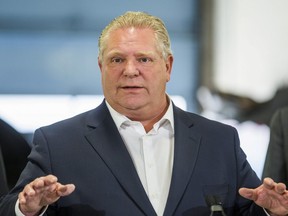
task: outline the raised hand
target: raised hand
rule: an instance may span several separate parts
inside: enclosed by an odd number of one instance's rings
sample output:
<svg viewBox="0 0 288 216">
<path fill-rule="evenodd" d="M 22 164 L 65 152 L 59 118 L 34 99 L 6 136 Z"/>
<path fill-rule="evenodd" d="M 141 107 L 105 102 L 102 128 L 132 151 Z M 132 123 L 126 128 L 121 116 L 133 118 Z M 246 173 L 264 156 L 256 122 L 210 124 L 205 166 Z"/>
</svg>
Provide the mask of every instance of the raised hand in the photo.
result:
<svg viewBox="0 0 288 216">
<path fill-rule="evenodd" d="M 57 177 L 51 175 L 47 175 L 49 176 L 40 177 L 36 179 L 30 183 L 26 185 L 21 193 L 20 192 L 18 197 L 19 201 L 19 207 L 22 213 L 28 216 L 38 215 L 42 208 L 53 203 L 57 201 L 60 197 L 69 195 L 74 191 L 75 187 L 73 184 L 61 185 L 63 184 L 59 183 Z"/>
<path fill-rule="evenodd" d="M 254 189 L 242 188 L 239 191 L 240 195 L 248 199 L 252 200 L 258 205 L 266 209 L 267 209 L 271 216 L 274 215 L 280 216 L 284 216 L 288 215 L 288 192 L 284 183 L 276 183 L 270 178 L 265 178 L 262 185 Z"/>
</svg>

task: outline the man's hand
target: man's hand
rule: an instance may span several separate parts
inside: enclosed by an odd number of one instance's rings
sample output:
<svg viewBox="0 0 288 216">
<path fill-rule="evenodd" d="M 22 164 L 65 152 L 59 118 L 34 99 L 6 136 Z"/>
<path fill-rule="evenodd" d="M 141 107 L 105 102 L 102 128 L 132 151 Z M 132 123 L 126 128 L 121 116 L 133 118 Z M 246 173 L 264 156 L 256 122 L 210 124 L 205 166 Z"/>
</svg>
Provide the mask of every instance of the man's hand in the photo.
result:
<svg viewBox="0 0 288 216">
<path fill-rule="evenodd" d="M 239 189 L 239 191 L 240 195 L 248 199 L 252 200 L 258 205 L 268 210 L 268 211 L 271 215 L 284 216 L 288 215 L 288 192 L 284 183 L 276 183 L 270 178 L 265 178 L 262 185 L 254 189 L 242 188 Z"/>
<path fill-rule="evenodd" d="M 33 216 L 38 214 L 42 208 L 53 203 L 57 201 L 60 197 L 70 195 L 76 187 L 72 184 L 63 185 L 58 182 L 58 178 L 52 175 L 47 175 L 49 176 L 40 177 L 36 179 L 30 183 L 26 185 L 21 193 L 19 193 L 19 207 L 22 213 L 28 216 Z"/>
</svg>

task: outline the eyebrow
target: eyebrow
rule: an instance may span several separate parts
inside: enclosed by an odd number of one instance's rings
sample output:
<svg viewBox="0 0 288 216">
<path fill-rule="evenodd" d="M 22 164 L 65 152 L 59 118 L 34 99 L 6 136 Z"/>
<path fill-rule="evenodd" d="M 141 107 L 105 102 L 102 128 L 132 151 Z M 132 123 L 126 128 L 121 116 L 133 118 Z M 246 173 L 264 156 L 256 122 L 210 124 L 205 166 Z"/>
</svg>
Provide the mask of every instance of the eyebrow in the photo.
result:
<svg viewBox="0 0 288 216">
<path fill-rule="evenodd" d="M 134 55 L 139 56 L 147 55 L 152 56 L 150 55 L 155 56 L 155 52 L 151 51 L 140 51 L 138 52 Z M 107 55 L 108 57 L 120 55 L 126 55 L 126 54 L 120 51 L 116 50 L 113 51 L 113 50 L 107 53 Z"/>
</svg>

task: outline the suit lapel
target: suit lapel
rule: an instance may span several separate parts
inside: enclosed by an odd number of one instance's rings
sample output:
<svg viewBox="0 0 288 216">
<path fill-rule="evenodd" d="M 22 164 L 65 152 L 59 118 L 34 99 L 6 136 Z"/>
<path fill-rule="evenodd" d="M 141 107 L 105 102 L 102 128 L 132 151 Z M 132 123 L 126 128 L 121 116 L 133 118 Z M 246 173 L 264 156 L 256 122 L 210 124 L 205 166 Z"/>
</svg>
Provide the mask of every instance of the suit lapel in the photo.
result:
<svg viewBox="0 0 288 216">
<path fill-rule="evenodd" d="M 89 123 L 91 130 L 85 135 L 88 141 L 93 147 L 113 174 L 121 186 L 129 195 L 143 212 L 145 214 L 151 216 L 156 215 L 156 214 L 143 187 L 133 163 L 133 162 L 119 133 L 113 120 L 104 102 L 94 114 L 88 119 L 91 119 Z"/>
<path fill-rule="evenodd" d="M 174 155 L 174 159 L 173 170 L 170 188 L 169 195 L 167 201 L 165 210 L 164 215 L 167 216 L 173 215 L 173 213 L 177 207 L 185 191 L 191 177 L 196 161 L 200 145 L 201 137 L 193 132 L 192 128 L 193 124 L 190 118 L 185 113 L 174 106 L 175 133 Z"/>
</svg>

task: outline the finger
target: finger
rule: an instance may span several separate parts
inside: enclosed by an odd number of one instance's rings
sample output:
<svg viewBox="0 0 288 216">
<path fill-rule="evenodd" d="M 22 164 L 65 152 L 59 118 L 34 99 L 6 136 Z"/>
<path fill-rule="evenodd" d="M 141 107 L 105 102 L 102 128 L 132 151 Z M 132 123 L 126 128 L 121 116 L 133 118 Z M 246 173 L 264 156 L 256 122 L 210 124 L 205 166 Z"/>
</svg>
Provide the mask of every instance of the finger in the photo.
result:
<svg viewBox="0 0 288 216">
<path fill-rule="evenodd" d="M 25 186 L 23 190 L 24 196 L 30 196 L 28 197 L 34 196 L 34 195 L 43 193 L 46 191 L 53 191 L 56 189 L 56 185 L 55 180 L 57 183 L 57 179 L 55 176 L 49 175 L 50 176 L 41 177 L 37 178 L 33 181 Z"/>
<path fill-rule="evenodd" d="M 272 179 L 267 177 L 267 179 L 266 177 L 263 181 L 263 186 L 268 189 L 273 189 L 276 185 L 276 184 Z"/>
<path fill-rule="evenodd" d="M 45 187 L 45 189 L 46 191 L 52 193 L 50 192 L 55 192 L 57 189 L 57 183 L 56 183 L 49 185 Z"/>
<path fill-rule="evenodd" d="M 66 185 L 59 185 L 59 187 L 57 189 L 57 194 L 60 196 L 66 196 L 72 193 L 75 189 L 75 185 L 73 184 L 68 184 Z"/>
<path fill-rule="evenodd" d="M 30 184 L 30 187 L 34 188 L 32 189 L 37 189 L 45 186 L 45 184 L 43 178 L 44 177 L 38 177 L 40 178 L 36 178 L 35 180 L 28 184 L 29 186 Z"/>
<path fill-rule="evenodd" d="M 280 194 L 284 194 L 286 191 L 286 185 L 282 183 L 278 183 L 277 185 L 276 183 L 275 190 L 276 192 Z"/>
<path fill-rule="evenodd" d="M 43 180 L 46 186 L 47 185 L 48 185 L 56 183 L 58 180 L 56 176 L 52 175 L 48 175 L 44 177 Z"/>
<path fill-rule="evenodd" d="M 245 198 L 248 199 L 252 200 L 256 200 L 256 196 L 253 189 L 244 188 L 240 188 L 239 190 L 239 194 Z"/>
<path fill-rule="evenodd" d="M 49 176 L 45 176 L 37 178 L 32 182 L 33 186 L 33 187 L 38 188 L 39 188 L 51 185 L 51 184 L 55 184 L 58 180 L 57 177 L 56 177 L 52 175 L 47 175 Z"/>
<path fill-rule="evenodd" d="M 21 204 L 25 204 L 26 202 L 26 198 L 24 194 L 24 192 L 20 192 L 18 196 L 19 202 Z"/>
<path fill-rule="evenodd" d="M 286 185 L 282 183 L 278 183 L 274 182 L 271 178 L 265 178 L 263 182 L 264 187 L 271 190 L 272 189 L 273 189 L 277 192 L 276 193 L 280 194 L 284 194 L 286 191 Z"/>
<path fill-rule="evenodd" d="M 33 183 L 30 183 L 26 185 L 23 190 L 23 196 L 33 196 L 36 192 L 34 188 Z"/>
</svg>

